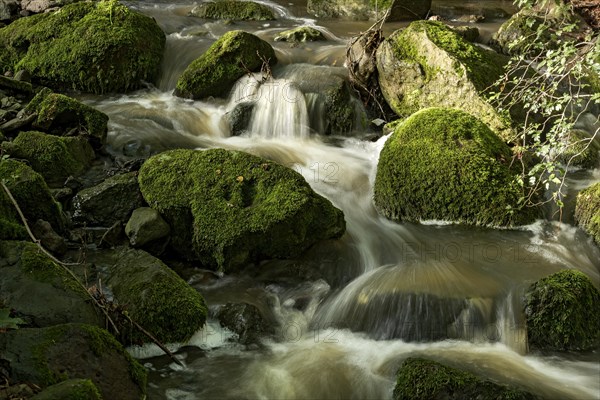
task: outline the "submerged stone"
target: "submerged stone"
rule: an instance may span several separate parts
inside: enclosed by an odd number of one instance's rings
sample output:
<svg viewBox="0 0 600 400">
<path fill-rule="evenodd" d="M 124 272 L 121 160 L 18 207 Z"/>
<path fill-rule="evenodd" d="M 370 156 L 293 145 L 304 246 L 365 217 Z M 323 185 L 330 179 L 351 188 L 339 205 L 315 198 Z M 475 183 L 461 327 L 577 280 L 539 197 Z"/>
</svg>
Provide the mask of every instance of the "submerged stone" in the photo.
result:
<svg viewBox="0 0 600 400">
<path fill-rule="evenodd" d="M 153 82 L 158 74 L 166 40 L 165 35 L 153 18 L 141 14 L 115 1 L 79 2 L 65 6 L 56 11 L 18 19 L 0 31 L 0 42 L 4 50 L 0 53 L 0 70 L 7 71 L 27 70 L 32 75 L 32 81 L 57 89 L 73 89 L 94 93 L 119 92 L 137 89 L 143 86 L 143 82 Z"/>
<path fill-rule="evenodd" d="M 563 270 L 539 280 L 530 286 L 525 296 L 525 312 L 529 345 L 539 349 L 549 350 L 578 351 L 591 350 L 600 345 L 600 315 L 598 311 L 600 307 L 600 292 L 585 274 L 577 270 Z"/>
<path fill-rule="evenodd" d="M 421 109 L 429 107 L 445 107 L 461 109 L 480 119 L 507 142 L 514 138 L 510 116 L 498 113 L 485 99 L 486 91 L 503 73 L 503 66 L 506 61 L 505 57 L 494 52 L 482 49 L 469 42 L 444 24 L 431 21 L 412 22 L 406 29 L 396 31 L 380 45 L 377 51 L 377 67 L 380 87 L 387 102 L 398 116 L 406 117 Z"/>
<path fill-rule="evenodd" d="M 535 218 L 537 209 L 521 207 L 520 202 L 524 189 L 516 182 L 519 172 L 511 167 L 512 154 L 509 147 L 480 120 L 460 110 L 439 108 L 429 108 L 416 113 L 398 125 L 395 131 L 387 141 L 380 155 L 374 189 L 374 199 L 377 209 L 387 218 L 398 221 L 446 220 L 472 225 L 497 226 L 511 226 L 531 223 Z"/>
<path fill-rule="evenodd" d="M 393 394 L 393 400 L 419 400 L 442 399 L 452 400 L 473 399 L 519 400 L 535 400 L 536 396 L 519 388 L 498 384 L 467 371 L 451 367 L 432 360 L 411 357 L 406 359 L 398 371 L 396 384 Z"/>
<path fill-rule="evenodd" d="M 264 63 L 271 65 L 275 64 L 277 60 L 273 49 L 270 44 L 252 34 L 238 30 L 227 32 L 218 40 L 202 55 L 190 64 L 179 79 L 174 94 L 180 97 L 196 99 L 200 99 L 212 96 L 218 97 L 227 95 L 237 80 L 249 72 L 260 70 Z"/>
<path fill-rule="evenodd" d="M 250 1 L 215 0 L 203 3 L 194 7 L 188 15 L 202 18 L 226 20 L 246 20 L 263 21 L 276 19 L 272 9 L 262 4 Z"/>
<path fill-rule="evenodd" d="M 320 240 L 339 237 L 345 232 L 345 223 L 342 212 L 336 208 L 326 199 L 315 193 L 300 174 L 274 162 L 242 152 L 212 149 L 204 151 L 182 150 L 168 151 L 150 158 L 142 167 L 139 178 L 142 194 L 149 205 L 161 213 L 171 227 L 172 237 L 171 246 L 184 257 L 200 260 L 207 266 L 228 270 L 245 265 L 250 262 L 273 258 L 288 258 L 296 256 Z"/>
</svg>

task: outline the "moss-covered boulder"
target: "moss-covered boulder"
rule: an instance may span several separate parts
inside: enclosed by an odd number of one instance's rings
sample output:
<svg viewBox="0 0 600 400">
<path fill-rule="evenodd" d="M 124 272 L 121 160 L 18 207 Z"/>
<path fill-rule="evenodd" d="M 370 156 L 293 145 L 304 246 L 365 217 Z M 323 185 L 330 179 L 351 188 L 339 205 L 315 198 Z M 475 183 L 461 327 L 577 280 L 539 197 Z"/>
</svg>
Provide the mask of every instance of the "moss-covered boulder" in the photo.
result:
<svg viewBox="0 0 600 400">
<path fill-rule="evenodd" d="M 208 19 L 231 20 L 252 20 L 257 21 L 276 20 L 275 15 L 272 9 L 266 5 L 250 1 L 220 0 L 206 2 L 194 7 L 188 15 Z"/>
<path fill-rule="evenodd" d="M 322 41 L 326 40 L 326 39 L 322 32 L 319 30 L 310 26 L 302 26 L 289 30 L 284 31 L 275 36 L 274 41 L 283 41 L 288 42 L 293 44 L 302 42 L 313 41 Z"/>
<path fill-rule="evenodd" d="M 0 43 L 3 49 L 0 53 L 0 70 L 27 70 L 31 75 L 33 81 L 57 89 L 73 89 L 94 93 L 121 92 L 140 88 L 144 81 L 153 82 L 158 74 L 166 40 L 164 34 L 153 18 L 141 14 L 122 5 L 117 1 L 108 0 L 96 2 L 81 2 L 64 6 L 60 10 L 19 19 L 0 31 Z"/>
<path fill-rule="evenodd" d="M 580 192 L 577 197 L 575 213 L 575 219 L 578 225 L 584 229 L 589 235 L 593 237 L 596 243 L 600 246 L 600 183 L 596 183 Z"/>
<path fill-rule="evenodd" d="M 29 132 L 21 132 L 13 142 L 4 142 L 1 147 L 13 157 L 27 160 L 33 169 L 42 175 L 49 186 L 54 187 L 62 186 L 68 176 L 76 176 L 82 173 L 88 167 L 95 156 L 92 148 L 86 139 L 82 137 L 59 137 L 35 131 Z"/>
<path fill-rule="evenodd" d="M 559 160 L 563 163 L 582 168 L 591 169 L 598 167 L 600 164 L 600 138 L 596 136 L 592 137 L 586 132 L 582 130 L 572 130 L 566 139 L 566 147 Z"/>
<path fill-rule="evenodd" d="M 272 65 L 278 61 L 271 45 L 254 35 L 239 30 L 227 32 L 218 40 L 202 55 L 190 64 L 179 79 L 175 91 L 175 95 L 186 98 L 200 99 L 212 96 L 226 96 L 236 81 L 250 71 L 258 71 L 263 64 L 263 60 L 267 60 Z"/>
<path fill-rule="evenodd" d="M 17 312 L 30 325 L 38 327 L 45 327 L 65 323 L 75 322 L 103 326 L 104 322 L 100 315 L 89 301 L 89 296 L 65 270 L 54 262 L 40 250 L 38 246 L 29 242 L 1 241 L 0 246 L 0 291 L 4 304 Z"/>
<path fill-rule="evenodd" d="M 65 226 L 65 220 L 59 205 L 53 198 L 43 177 L 25 164 L 12 159 L 7 159 L 0 162 L 0 180 L 3 180 L 15 199 L 31 226 L 39 219 L 45 220 L 51 224 L 55 231 L 62 232 Z"/>
<path fill-rule="evenodd" d="M 207 313 L 207 309 L 203 297 L 176 274 L 158 259 L 141 250 L 125 249 L 115 255 L 115 262 L 110 268 L 110 278 L 106 283 L 110 287 L 119 303 L 125 306 L 131 318 L 152 334 L 162 343 L 184 342 L 204 325 Z M 141 344 L 150 340 L 133 326 L 129 331 L 124 330 L 124 340 L 129 343 Z"/>
<path fill-rule="evenodd" d="M 70 379 L 50 386 L 30 399 L 33 400 L 102 400 L 99 390 L 90 379 Z"/>
<path fill-rule="evenodd" d="M 374 200 L 377 208 L 385 217 L 398 221 L 445 220 L 474 225 L 495 226 L 510 226 L 531 223 L 537 214 L 533 208 L 520 208 L 520 199 L 523 195 L 523 190 L 517 182 L 518 171 L 511 169 L 512 154 L 509 147 L 482 122 L 464 111 L 454 109 L 430 108 L 418 112 L 399 125 L 386 143 L 380 155 L 374 189 Z"/>
<path fill-rule="evenodd" d="M 406 359 L 398 371 L 396 384 L 393 394 L 393 400 L 419 400 L 442 399 L 452 400 L 473 399 L 519 400 L 535 400 L 536 396 L 520 389 L 496 383 L 476 375 L 470 372 L 448 366 L 431 360 L 413 357 Z"/>
<path fill-rule="evenodd" d="M 108 178 L 99 184 L 82 190 L 72 199 L 73 218 L 74 222 L 95 226 L 102 226 L 109 227 L 118 221 L 125 223 L 129 218 L 134 210 L 144 204 L 137 180 L 137 171 L 113 176 Z"/>
<path fill-rule="evenodd" d="M 381 90 L 390 107 L 401 117 L 406 117 L 419 110 L 428 107 L 447 107 L 461 109 L 479 118 L 506 141 L 513 139 L 510 116 L 499 114 L 485 99 L 486 89 L 502 75 L 505 57 L 493 52 L 482 49 L 467 41 L 447 26 L 439 22 L 429 21 L 418 21 L 412 23 L 405 29 L 395 32 L 378 47 L 377 54 L 377 68 Z"/>
<path fill-rule="evenodd" d="M 105 144 L 107 131 L 108 116 L 101 112 L 70 97 L 60 94 L 54 93 L 49 89 L 43 88 L 31 101 L 27 106 L 26 111 L 31 114 L 36 114 L 37 116 L 32 125 L 36 129 L 55 135 L 62 136 L 69 134 L 71 137 L 75 134 L 86 137 L 96 149 Z"/>
<path fill-rule="evenodd" d="M 181 150 L 168 151 L 150 158 L 141 168 L 139 178 L 142 194 L 150 206 L 160 212 L 171 227 L 172 237 L 171 246 L 185 257 L 200 259 L 204 265 L 226 270 L 243 266 L 250 262 L 273 258 L 288 258 L 296 256 L 320 240 L 339 237 L 346 231 L 343 213 L 332 205 L 328 200 L 315 193 L 301 175 L 274 162 L 242 152 L 213 149 L 205 151 Z"/>
<path fill-rule="evenodd" d="M 600 292 L 585 274 L 577 270 L 562 270 L 536 282 L 530 286 L 525 296 L 525 311 L 529 345 L 536 348 L 546 350 L 590 350 L 598 347 L 600 343 Z"/>
<path fill-rule="evenodd" d="M 38 385 L 43 388 L 74 378 L 87 379 L 91 380 L 104 399 L 145 399 L 147 370 L 129 355 L 118 341 L 104 329 L 84 324 L 65 324 L 39 329 L 21 329 L 0 334 L 0 352 L 5 370 L 9 371 L 9 379 L 14 382 L 25 382 Z"/>
<path fill-rule="evenodd" d="M 536 39 L 538 34 L 543 35 L 546 43 L 550 41 L 550 34 L 547 29 L 538 31 L 541 25 L 543 25 L 545 20 L 543 16 L 538 16 L 530 10 L 521 10 L 503 23 L 497 32 L 492 37 L 491 45 L 499 51 L 508 55 L 521 53 Z"/>
<path fill-rule="evenodd" d="M 431 0 L 381 0 L 377 1 L 373 0 L 308 0 L 307 5 L 307 9 L 309 13 L 320 18 L 346 18 L 356 20 L 363 20 L 382 17 L 387 10 L 391 7 L 390 14 L 387 21 L 412 20 L 421 19 L 426 17 L 431 7 Z"/>
</svg>

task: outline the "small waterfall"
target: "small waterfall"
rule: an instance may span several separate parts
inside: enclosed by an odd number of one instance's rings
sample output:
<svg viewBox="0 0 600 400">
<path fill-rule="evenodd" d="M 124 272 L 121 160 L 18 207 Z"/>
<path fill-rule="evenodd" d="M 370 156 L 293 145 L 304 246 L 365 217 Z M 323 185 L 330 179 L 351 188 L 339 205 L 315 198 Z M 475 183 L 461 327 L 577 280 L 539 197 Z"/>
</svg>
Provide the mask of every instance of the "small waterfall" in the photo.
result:
<svg viewBox="0 0 600 400">
<path fill-rule="evenodd" d="M 263 79 L 262 74 L 253 74 L 239 80 L 233 90 L 228 108 L 231 110 L 244 103 L 253 105 L 249 129 L 251 137 L 270 139 L 307 139 L 310 133 L 308 112 L 305 98 L 297 84 L 287 79 Z"/>
</svg>

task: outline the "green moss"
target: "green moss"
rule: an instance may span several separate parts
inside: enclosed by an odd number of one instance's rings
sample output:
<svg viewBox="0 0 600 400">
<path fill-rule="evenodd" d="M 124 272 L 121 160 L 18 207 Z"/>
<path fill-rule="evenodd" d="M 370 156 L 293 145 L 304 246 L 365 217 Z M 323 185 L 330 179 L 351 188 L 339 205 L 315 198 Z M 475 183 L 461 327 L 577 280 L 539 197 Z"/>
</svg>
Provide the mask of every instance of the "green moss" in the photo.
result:
<svg viewBox="0 0 600 400">
<path fill-rule="evenodd" d="M 31 398 L 31 400 L 58 400 L 56 399 L 65 400 L 103 400 L 97 388 L 91 380 L 87 379 L 70 379 L 51 386 L 47 388 L 40 393 Z"/>
<path fill-rule="evenodd" d="M 579 226 L 581 226 L 589 235 L 593 237 L 596 243 L 600 246 L 600 183 L 597 183 L 579 192 L 577 199 L 575 213 L 575 218 Z"/>
<path fill-rule="evenodd" d="M 516 388 L 512 388 L 494 383 L 479 377 L 469 372 L 447 366 L 434 361 L 416 358 L 407 358 L 399 370 L 393 396 L 393 400 L 415 400 L 446 399 L 451 400 L 470 399 L 520 400 L 535 399 L 534 395 Z"/>
<path fill-rule="evenodd" d="M 134 250 L 125 250 L 119 254 L 117 263 L 111 267 L 111 277 L 107 283 L 120 303 L 126 306 L 129 314 L 133 319 L 163 343 L 185 342 L 204 325 L 207 314 L 207 307 L 202 296 L 159 260 L 142 251 Z M 138 344 L 148 342 L 149 339 L 133 327 L 129 332 L 124 330 L 123 342 Z"/>
<path fill-rule="evenodd" d="M 254 20 L 259 21 L 274 20 L 275 16 L 272 10 L 268 6 L 250 1 L 243 1 L 215 0 L 217 1 L 204 3 L 194 8 L 190 14 L 197 17 L 211 19 L 242 20 Z"/>
<path fill-rule="evenodd" d="M 42 219 L 50 223 L 57 232 L 63 232 L 65 223 L 59 204 L 53 198 L 43 178 L 31 168 L 23 163 L 10 159 L 0 161 L 0 179 L 4 181 L 22 210 L 29 223 L 34 224 L 38 219 Z"/>
<path fill-rule="evenodd" d="M 538 348 L 556 350 L 588 350 L 596 348 L 600 343 L 600 315 L 597 311 L 600 307 L 600 293 L 585 274 L 576 270 L 563 270 L 542 279 L 531 285 L 526 294 L 525 307 L 529 344 Z"/>
<path fill-rule="evenodd" d="M 596 138 L 591 138 L 587 132 L 578 130 L 571 131 L 567 140 L 567 148 L 561 155 L 560 162 L 588 169 L 592 169 L 598 166 L 600 161 L 599 155 L 600 151 L 600 139 Z"/>
<path fill-rule="evenodd" d="M 4 143 L 3 147 L 12 157 L 28 160 L 32 168 L 41 174 L 50 185 L 62 186 L 66 178 L 72 175 L 76 176 L 82 173 L 89 165 L 94 156 L 93 150 L 85 138 L 81 137 L 59 137 L 33 131 L 31 132 L 21 132 L 13 142 Z"/>
<path fill-rule="evenodd" d="M 524 192 L 517 182 L 517 172 L 510 169 L 512 155 L 510 149 L 484 123 L 467 113 L 454 109 L 430 108 L 418 112 L 401 124 L 387 141 L 380 155 L 374 190 L 375 204 L 383 215 L 397 221 L 446 220 L 475 225 L 494 226 L 514 226 L 532 222 L 536 214 L 535 209 L 521 209 L 518 203 Z"/>
<path fill-rule="evenodd" d="M 0 30 L 0 42 L 5 50 L 0 53 L 0 69 L 16 71 L 22 69 L 29 71 L 36 82 L 60 89 L 73 89 L 96 93 L 132 90 L 141 87 L 143 81 L 154 81 L 158 74 L 165 43 L 164 34 L 153 19 L 131 10 L 115 1 L 101 1 L 97 3 L 80 2 L 62 7 L 59 11 L 41 14 L 19 19 Z"/>
<path fill-rule="evenodd" d="M 172 228 L 172 244 L 180 252 L 188 252 L 187 257 L 198 258 L 206 265 L 222 268 L 239 267 L 248 262 L 269 258 L 288 258 L 297 256 L 311 245 L 322 239 L 340 237 L 346 229 L 341 211 L 332 206 L 329 201 L 314 193 L 301 175 L 276 163 L 243 152 L 214 149 L 206 151 L 175 150 L 160 154 L 149 159 L 140 170 L 139 180 L 142 193 L 148 204 L 163 215 Z"/>
<path fill-rule="evenodd" d="M 76 128 L 78 132 L 83 132 L 92 142 L 96 147 L 101 147 L 106 142 L 108 116 L 105 114 L 70 97 L 60 94 L 53 93 L 50 89 L 44 88 L 35 96 L 27 106 L 27 111 L 39 115 L 33 125 L 38 129 L 60 136 L 68 134 L 70 130 Z"/>
<path fill-rule="evenodd" d="M 428 38 L 436 45 L 458 61 L 455 65 L 456 74 L 462 75 L 465 70 L 468 77 L 480 92 L 484 92 L 503 74 L 503 65 L 507 62 L 505 58 L 490 51 L 484 50 L 469 42 L 445 24 L 435 21 L 415 21 L 397 37 L 395 42 L 401 58 L 419 63 L 426 75 L 427 79 L 431 79 L 433 74 L 437 72 L 436 68 L 429 65 L 425 54 L 421 53 L 412 39 L 412 35 L 417 32 L 425 32 Z"/>
<path fill-rule="evenodd" d="M 208 49 L 205 53 L 190 64 L 178 80 L 175 92 L 177 96 L 197 99 L 212 96 L 222 96 L 227 94 L 235 82 L 249 71 L 258 71 L 263 64 L 262 57 L 272 65 L 277 62 L 273 48 L 266 42 L 254 35 L 241 31 L 230 31 L 225 34 Z"/>
<path fill-rule="evenodd" d="M 284 41 L 292 43 L 304 42 L 311 41 L 322 41 L 326 40 L 326 39 L 322 32 L 319 30 L 309 26 L 302 26 L 289 30 L 284 31 L 278 34 L 274 39 L 276 41 Z"/>
<path fill-rule="evenodd" d="M 28 235 L 23 225 L 13 204 L 3 188 L 0 188 L 0 240 L 12 240 L 27 239 Z"/>
</svg>

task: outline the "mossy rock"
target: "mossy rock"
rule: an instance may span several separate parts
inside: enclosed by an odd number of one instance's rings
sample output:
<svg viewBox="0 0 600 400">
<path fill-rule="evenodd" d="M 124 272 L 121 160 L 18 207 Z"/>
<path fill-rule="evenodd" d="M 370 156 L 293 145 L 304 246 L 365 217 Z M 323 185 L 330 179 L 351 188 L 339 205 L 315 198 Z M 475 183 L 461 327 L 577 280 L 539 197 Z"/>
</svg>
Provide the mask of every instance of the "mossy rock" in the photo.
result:
<svg viewBox="0 0 600 400">
<path fill-rule="evenodd" d="M 308 0 L 307 5 L 307 9 L 309 13 L 319 18 L 342 18 L 356 20 L 364 20 L 378 18 L 382 17 L 387 10 L 391 7 L 390 15 L 386 21 L 412 20 L 425 18 L 431 7 L 431 0 L 329 0 Z"/>
<path fill-rule="evenodd" d="M 4 142 L 1 147 L 14 158 L 26 159 L 34 170 L 42 175 L 50 187 L 61 187 L 68 176 L 76 176 L 84 172 L 95 156 L 92 148 L 86 139 L 82 137 L 59 137 L 39 132 L 33 131 L 29 132 L 21 132 L 13 142 Z"/>
<path fill-rule="evenodd" d="M 576 202 L 575 215 L 575 219 L 578 225 L 586 231 L 595 241 L 600 246 L 600 183 L 597 183 L 579 192 Z"/>
<path fill-rule="evenodd" d="M 33 326 L 44 327 L 73 322 L 82 323 L 99 326 L 103 326 L 104 322 L 100 315 L 94 308 L 87 293 L 62 267 L 58 265 L 39 249 L 37 245 L 27 242 L 1 241 L 0 246 L 0 292 L 5 305 L 18 312 L 20 316 Z"/>
<path fill-rule="evenodd" d="M 27 106 L 27 112 L 37 114 L 37 118 L 33 123 L 34 128 L 54 135 L 63 136 L 74 132 L 89 139 L 92 145 L 96 148 L 103 146 L 106 141 L 108 117 L 107 115 L 70 97 L 61 94 L 53 93 L 49 88 L 44 88 L 35 96 Z"/>
<path fill-rule="evenodd" d="M 263 63 L 263 59 L 268 61 L 270 65 L 274 65 L 277 61 L 274 51 L 270 44 L 252 34 L 238 30 L 227 32 L 218 40 L 202 55 L 190 64 L 179 79 L 175 91 L 175 95 L 186 98 L 200 99 L 212 96 L 218 97 L 227 95 L 237 80 L 251 71 L 259 71 Z"/>
<path fill-rule="evenodd" d="M 321 31 L 315 28 L 308 26 L 302 26 L 289 30 L 284 31 L 278 34 L 274 39 L 276 41 L 283 41 L 288 42 L 293 44 L 296 43 L 311 41 L 325 41 L 326 39 Z"/>
<path fill-rule="evenodd" d="M 380 156 L 374 189 L 374 201 L 379 211 L 388 218 L 397 221 L 445 220 L 474 225 L 506 227 L 531 223 L 537 214 L 535 208 L 520 208 L 520 199 L 524 193 L 517 181 L 518 171 L 511 169 L 512 154 L 509 147 L 482 122 L 464 111 L 454 109 L 430 108 L 418 112 L 399 125 L 385 144 Z"/>
<path fill-rule="evenodd" d="M 130 217 L 133 211 L 143 205 L 143 201 L 137 180 L 137 172 L 131 172 L 110 177 L 99 184 L 82 190 L 75 195 L 72 200 L 73 218 L 73 222 L 94 226 L 102 226 L 109 227 L 118 221 L 125 223 Z"/>
<path fill-rule="evenodd" d="M 28 235 L 13 204 L 4 189 L 0 187 L 0 240 L 12 240 L 27 239 Z"/>
<path fill-rule="evenodd" d="M 30 167 L 23 163 L 12 159 L 0 160 L 0 180 L 3 180 L 15 199 L 29 223 L 32 225 L 39 219 L 45 220 L 51 224 L 55 231 L 59 232 L 63 232 L 65 227 L 65 219 L 62 213 L 60 206 L 53 198 L 46 183 L 41 175 L 36 172 Z"/>
<path fill-rule="evenodd" d="M 315 193 L 300 174 L 274 162 L 242 152 L 213 149 L 207 151 L 177 150 L 165 152 L 150 158 L 141 168 L 139 178 L 142 194 L 149 205 L 161 213 L 171 227 L 173 248 L 187 258 L 198 259 L 205 265 L 225 270 L 243 266 L 250 262 L 274 258 L 289 258 L 297 256 L 312 245 L 321 240 L 340 237 L 346 231 L 343 213 L 332 205 L 328 200 Z"/>
<path fill-rule="evenodd" d="M 250 1 L 217 0 L 200 4 L 192 9 L 188 15 L 208 19 L 229 20 L 241 20 L 264 21 L 276 19 L 272 9 L 265 5 Z"/>
<path fill-rule="evenodd" d="M 537 37 L 539 27 L 545 23 L 543 16 L 538 16 L 530 10 L 521 10 L 502 24 L 497 32 L 493 36 L 491 44 L 494 48 L 503 53 L 509 55 L 522 53 Z M 545 42 L 550 41 L 550 34 L 547 30 L 540 30 L 538 34 L 542 35 Z"/>
<path fill-rule="evenodd" d="M 406 359 L 398 371 L 396 384 L 393 394 L 393 400 L 419 400 L 442 399 L 452 400 L 473 399 L 518 400 L 535 400 L 536 396 L 520 389 L 499 384 L 478 376 L 470 372 L 448 366 L 431 360 L 411 357 Z"/>
<path fill-rule="evenodd" d="M 546 350 L 582 351 L 596 349 L 600 344 L 600 315 L 598 311 L 600 307 L 600 292 L 585 274 L 577 270 L 562 270 L 536 282 L 530 286 L 525 296 L 525 312 L 527 325 L 529 345 L 536 348 Z"/>
<path fill-rule="evenodd" d="M 98 389 L 90 379 L 70 379 L 49 387 L 31 398 L 31 400 L 56 400 L 58 399 L 63 400 L 103 400 L 98 390 Z"/>
<path fill-rule="evenodd" d="M 490 128 L 506 141 L 514 140 L 515 134 L 511 126 L 512 122 L 510 115 L 500 114 L 486 100 L 487 90 L 503 73 L 503 67 L 508 58 L 492 51 L 484 50 L 469 42 L 443 23 L 432 21 L 418 21 L 412 23 L 405 29 L 396 31 L 380 45 L 376 53 L 380 87 L 386 100 L 394 112 L 401 117 L 406 117 L 421 109 L 429 107 L 445 107 L 462 109 L 485 122 Z"/>
<path fill-rule="evenodd" d="M 73 378 L 90 379 L 97 388 L 104 399 L 145 399 L 147 370 L 131 357 L 114 337 L 104 329 L 84 324 L 64 324 L 45 328 L 30 328 L 11 331 L 0 335 L 0 351 L 10 373 L 9 380 L 32 383 L 44 388 Z"/>
<path fill-rule="evenodd" d="M 31 74 L 33 81 L 59 90 L 72 89 L 93 93 L 120 92 L 137 89 L 143 86 L 143 82 L 153 82 L 158 75 L 166 39 L 164 34 L 153 18 L 141 14 L 128 8 L 117 1 L 108 0 L 96 2 L 80 2 L 64 6 L 60 10 L 19 19 L 0 31 L 0 42 L 4 50 L 0 54 L 0 70 L 26 70 Z"/>
<path fill-rule="evenodd" d="M 567 138 L 567 147 L 561 155 L 559 161 L 565 164 L 569 163 L 570 165 L 587 169 L 592 169 L 598 167 L 600 164 L 600 139 L 596 136 L 592 137 L 586 132 L 582 130 L 572 130 Z"/>
<path fill-rule="evenodd" d="M 116 257 L 116 261 L 110 268 L 110 278 L 106 283 L 111 289 L 119 303 L 125 306 L 131 318 L 152 334 L 160 341 L 164 343 L 185 342 L 204 325 L 207 313 L 207 309 L 203 297 L 176 274 L 158 259 L 141 250 L 123 249 Z M 133 327 L 129 330 L 123 329 L 123 340 L 127 343 L 141 344 L 150 341 L 147 337 Z"/>
<path fill-rule="evenodd" d="M 33 93 L 33 88 L 30 82 L 19 81 L 6 76 L 0 75 L 0 89 L 7 90 L 11 92 L 16 92 L 21 94 L 30 95 Z"/>
</svg>

